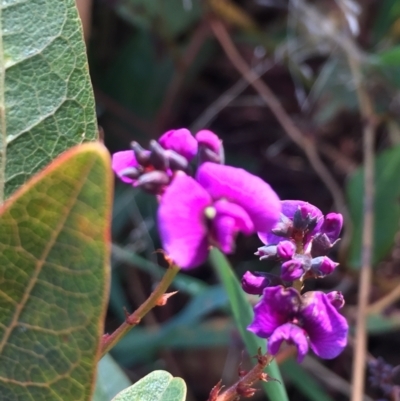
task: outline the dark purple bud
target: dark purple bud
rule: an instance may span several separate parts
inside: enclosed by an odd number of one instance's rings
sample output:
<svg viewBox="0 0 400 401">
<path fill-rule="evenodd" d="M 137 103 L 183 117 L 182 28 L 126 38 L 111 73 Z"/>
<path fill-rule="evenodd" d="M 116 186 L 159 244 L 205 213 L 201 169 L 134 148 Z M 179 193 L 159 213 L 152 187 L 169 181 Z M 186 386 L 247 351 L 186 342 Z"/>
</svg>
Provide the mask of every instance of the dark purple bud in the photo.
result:
<svg viewBox="0 0 400 401">
<path fill-rule="evenodd" d="M 211 162 L 219 164 L 222 164 L 220 155 L 219 155 L 210 149 L 204 147 L 200 147 L 199 150 L 198 154 L 199 164 L 201 164 L 205 162 Z"/>
<path fill-rule="evenodd" d="M 317 277 L 324 277 L 329 274 L 331 274 L 334 270 L 339 264 L 335 262 L 334 262 L 329 258 L 326 256 L 320 256 L 322 257 L 313 258 L 312 261 L 311 268 L 314 273 Z"/>
<path fill-rule="evenodd" d="M 278 236 L 285 237 L 290 237 L 290 235 L 292 230 L 293 224 L 290 218 L 289 218 L 282 213 L 281 212 L 279 221 L 271 231 L 274 234 Z"/>
<path fill-rule="evenodd" d="M 306 204 L 298 207 L 294 214 L 293 219 L 293 228 L 300 231 L 312 231 L 316 226 L 318 222 L 318 217 L 312 215 L 313 209 L 310 204 Z"/>
<path fill-rule="evenodd" d="M 275 259 L 277 255 L 277 247 L 274 245 L 267 245 L 269 246 L 265 246 L 258 248 L 257 252 L 255 252 L 255 255 L 259 256 L 261 261 L 262 260 Z"/>
<path fill-rule="evenodd" d="M 370 362 L 369 365 L 370 375 L 369 380 L 372 386 L 380 388 L 387 396 L 393 390 L 394 384 L 392 380 L 393 370 L 393 366 L 385 362 L 383 358 L 379 357 L 375 360 Z"/>
<path fill-rule="evenodd" d="M 166 150 L 165 152 L 165 156 L 167 157 L 169 164 L 170 169 L 173 171 L 181 170 L 183 171 L 187 171 L 189 164 L 187 159 L 183 156 L 179 154 L 172 150 Z"/>
<path fill-rule="evenodd" d="M 332 244 L 333 243 L 338 239 L 343 225 L 343 216 L 339 213 L 330 213 L 325 216 L 325 219 L 323 224 L 321 228 L 321 232 L 327 235 Z"/>
<path fill-rule="evenodd" d="M 288 241 L 282 241 L 278 243 L 277 248 L 277 255 L 282 259 L 287 260 L 292 258 L 295 253 L 296 248 L 294 243 L 290 241 L 286 240 Z"/>
<path fill-rule="evenodd" d="M 305 272 L 302 260 L 300 259 L 291 259 L 291 260 L 284 262 L 281 267 L 281 279 L 285 281 L 293 281 L 299 279 L 304 273 Z"/>
<path fill-rule="evenodd" d="M 151 140 L 149 146 L 151 152 L 150 153 L 150 161 L 156 170 L 166 170 L 169 166 L 168 160 L 165 151 L 162 147 L 157 141 L 153 140 Z"/>
<path fill-rule="evenodd" d="M 141 165 L 145 167 L 146 167 L 151 164 L 150 163 L 150 152 L 141 147 L 139 143 L 132 141 L 130 145 L 135 155 L 137 162 Z"/>
<path fill-rule="evenodd" d="M 338 310 L 342 308 L 344 306 L 345 302 L 343 295 L 340 291 L 333 291 L 326 294 L 328 299 L 333 306 Z"/>
<path fill-rule="evenodd" d="M 321 233 L 316 235 L 312 241 L 312 244 L 311 253 L 313 257 L 317 257 L 326 255 L 332 247 L 333 246 L 331 242 L 326 234 L 321 234 Z"/>
<path fill-rule="evenodd" d="M 261 275 L 256 272 L 253 273 L 248 270 L 243 276 L 241 281 L 242 288 L 245 292 L 252 295 L 261 295 L 264 289 L 265 288 L 271 285 L 270 279 Z"/>
<path fill-rule="evenodd" d="M 155 194 L 159 194 L 162 188 L 169 183 L 170 179 L 168 175 L 163 171 L 155 170 L 141 175 L 135 184 L 136 187 L 140 187 L 150 193 Z"/>
<path fill-rule="evenodd" d="M 129 167 L 119 172 L 120 176 L 126 177 L 131 179 L 134 180 L 138 179 L 141 174 L 142 174 L 142 170 L 141 168 L 133 167 Z"/>
</svg>

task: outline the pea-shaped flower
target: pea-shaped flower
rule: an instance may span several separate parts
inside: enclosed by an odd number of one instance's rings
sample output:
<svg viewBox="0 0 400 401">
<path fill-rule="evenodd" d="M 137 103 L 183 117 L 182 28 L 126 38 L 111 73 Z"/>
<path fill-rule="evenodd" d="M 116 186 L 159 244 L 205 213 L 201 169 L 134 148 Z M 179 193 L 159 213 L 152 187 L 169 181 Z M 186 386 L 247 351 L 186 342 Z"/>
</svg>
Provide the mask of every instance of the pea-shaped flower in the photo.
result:
<svg viewBox="0 0 400 401">
<path fill-rule="evenodd" d="M 183 268 L 192 268 L 201 264 L 206 260 L 210 244 L 216 246 L 226 253 L 234 252 L 235 236 L 239 231 L 247 235 L 263 230 L 272 228 L 279 218 L 281 207 L 279 198 L 267 183 L 242 169 L 208 162 L 204 162 L 199 168 L 195 179 L 182 172 L 176 173 L 174 179 L 166 189 L 161 199 L 158 211 L 158 222 L 163 248 L 176 264 Z"/>
<path fill-rule="evenodd" d="M 308 292 L 301 296 L 294 288 L 286 288 L 282 286 L 266 287 L 263 292 L 263 297 L 254 309 L 255 313 L 253 323 L 247 328 L 261 338 L 268 338 L 268 350 L 273 356 L 277 353 L 282 342 L 285 341 L 296 346 L 298 353 L 297 359 L 300 363 L 310 348 L 320 357 L 326 359 L 333 359 L 342 352 L 347 343 L 348 324 L 345 318 L 336 310 L 344 305 L 343 296 L 338 292 L 326 294 L 319 292 Z"/>
</svg>

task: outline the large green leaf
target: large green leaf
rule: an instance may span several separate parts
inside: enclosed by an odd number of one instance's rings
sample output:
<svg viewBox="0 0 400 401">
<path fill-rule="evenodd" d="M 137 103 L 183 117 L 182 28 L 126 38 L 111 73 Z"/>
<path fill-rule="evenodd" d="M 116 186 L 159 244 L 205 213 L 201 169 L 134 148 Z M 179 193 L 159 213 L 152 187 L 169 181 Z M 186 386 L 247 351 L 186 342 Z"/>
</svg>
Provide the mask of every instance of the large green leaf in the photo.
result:
<svg viewBox="0 0 400 401">
<path fill-rule="evenodd" d="M 389 251 L 393 244 L 395 235 L 398 230 L 400 218 L 400 180 L 399 176 L 400 166 L 400 146 L 395 147 L 382 153 L 376 158 L 375 179 L 375 218 L 373 264 L 377 264 Z M 364 187 L 363 183 L 364 177 L 363 169 L 359 169 L 352 175 L 347 184 L 347 193 L 351 217 L 353 222 L 354 230 L 349 255 L 349 265 L 355 268 L 359 268 L 361 264 L 361 242 L 363 227 L 363 197 Z"/>
<path fill-rule="evenodd" d="M 0 202 L 20 186 L 32 175 L 69 147 L 87 140 L 92 140 L 97 137 L 94 103 L 81 27 L 74 0 L 39 0 L 21 1 L 11 0 L 0 4 Z"/>
<path fill-rule="evenodd" d="M 108 153 L 102 145 L 93 143 L 76 147 L 61 156 L 42 172 L 27 183 L 2 206 L 0 213 L 0 398 L 9 401 L 56 400 L 70 401 L 89 400 L 93 387 L 108 293 L 109 259 L 109 228 L 111 205 L 112 177 Z"/>
<path fill-rule="evenodd" d="M 159 370 L 161 371 L 154 371 L 146 376 L 130 387 L 124 390 L 115 397 L 112 401 L 185 401 L 186 397 L 186 385 L 182 378 L 173 378 L 173 376 L 167 372 Z"/>
<path fill-rule="evenodd" d="M 212 264 L 216 270 L 227 293 L 231 307 L 233 316 L 241 336 L 246 346 L 247 350 L 250 355 L 256 355 L 260 347 L 265 353 L 266 341 L 247 331 L 247 327 L 251 322 L 253 318 L 253 311 L 237 279 L 224 255 L 214 247 L 210 254 Z M 288 397 L 282 379 L 278 366 L 274 360 L 265 371 L 271 376 L 281 382 L 274 381 L 266 383 L 263 382 L 263 386 L 268 396 L 271 401 L 288 401 Z"/>
</svg>

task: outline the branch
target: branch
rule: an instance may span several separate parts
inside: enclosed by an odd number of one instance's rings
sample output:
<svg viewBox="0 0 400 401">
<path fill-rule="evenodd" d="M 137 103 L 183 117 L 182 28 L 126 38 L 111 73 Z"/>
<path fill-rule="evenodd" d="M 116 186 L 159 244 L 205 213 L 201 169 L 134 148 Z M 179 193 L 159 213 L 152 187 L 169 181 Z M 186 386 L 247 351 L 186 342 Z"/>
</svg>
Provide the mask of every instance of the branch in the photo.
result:
<svg viewBox="0 0 400 401">
<path fill-rule="evenodd" d="M 221 388 L 221 381 L 212 389 L 208 401 L 233 401 L 238 399 L 238 397 L 242 396 L 246 398 L 253 396 L 256 390 L 251 387 L 254 383 L 260 380 L 267 381 L 275 380 L 262 371 L 272 362 L 273 357 L 267 354 L 263 355 L 261 354 L 261 350 L 259 349 L 257 357 L 258 363 L 250 371 L 245 374 L 234 384 L 222 393 L 218 394 Z"/>
<path fill-rule="evenodd" d="M 126 317 L 126 319 L 113 333 L 104 335 L 101 347 L 101 356 L 103 356 L 112 348 L 135 326 L 136 326 L 147 313 L 156 306 L 163 305 L 165 293 L 176 275 L 180 269 L 178 266 L 172 264 L 168 268 L 164 276 L 155 289 L 143 304 L 134 312 Z"/>
</svg>

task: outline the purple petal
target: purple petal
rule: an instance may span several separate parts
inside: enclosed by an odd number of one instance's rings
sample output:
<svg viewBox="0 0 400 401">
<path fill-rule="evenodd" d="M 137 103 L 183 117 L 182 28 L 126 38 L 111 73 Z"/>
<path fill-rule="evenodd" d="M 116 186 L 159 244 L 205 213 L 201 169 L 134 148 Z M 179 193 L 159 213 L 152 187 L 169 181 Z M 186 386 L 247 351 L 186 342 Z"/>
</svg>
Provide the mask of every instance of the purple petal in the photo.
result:
<svg viewBox="0 0 400 401">
<path fill-rule="evenodd" d="M 302 211 L 305 215 L 309 214 L 313 217 L 317 217 L 318 221 L 316 227 L 311 231 L 310 235 L 317 233 L 320 229 L 323 223 L 323 215 L 321 211 L 316 207 L 312 205 L 307 202 L 296 200 L 284 200 L 286 201 L 281 201 L 282 207 L 281 213 L 288 218 L 292 220 L 296 211 L 300 207 Z M 277 244 L 283 238 L 269 232 L 266 230 L 259 231 L 258 236 L 264 244 Z"/>
<path fill-rule="evenodd" d="M 136 181 L 128 177 L 121 175 L 122 172 L 128 168 L 132 167 L 136 167 L 139 165 L 135 157 L 133 150 L 128 150 L 124 151 L 117 152 L 112 155 L 112 168 L 115 173 L 123 182 L 128 183 L 132 183 Z"/>
<path fill-rule="evenodd" d="M 247 213 L 243 208 L 236 204 L 229 202 L 225 200 L 219 200 L 214 203 L 214 207 L 217 212 L 217 216 L 221 216 L 224 215 L 232 217 L 235 221 L 235 227 L 248 236 L 254 232 L 254 226 L 252 221 Z"/>
<path fill-rule="evenodd" d="M 321 292 L 310 292 L 303 295 L 303 304 L 301 310 L 301 319 L 303 327 L 308 334 L 312 350 L 320 357 L 326 359 L 330 359 L 334 358 L 340 354 L 346 346 L 347 342 L 348 324 L 346 320 L 336 309 L 331 303 L 327 295 Z"/>
<path fill-rule="evenodd" d="M 304 274 L 304 270 L 302 261 L 298 259 L 290 259 L 292 260 L 287 261 L 281 265 L 281 279 L 285 281 L 293 281 L 298 279 Z"/>
<path fill-rule="evenodd" d="M 338 310 L 340 309 L 344 306 L 345 302 L 343 295 L 340 291 L 333 291 L 326 294 L 326 295 L 331 304 Z"/>
<path fill-rule="evenodd" d="M 269 185 L 259 178 L 242 169 L 208 162 L 200 166 L 197 172 L 197 180 L 210 194 L 216 200 L 224 198 L 240 206 L 246 211 L 253 223 L 256 231 L 269 230 L 278 221 L 281 207 L 279 198 Z"/>
<path fill-rule="evenodd" d="M 339 213 L 330 213 L 325 216 L 325 218 L 324 222 L 321 228 L 321 232 L 326 234 L 329 239 L 330 239 L 331 243 L 335 242 L 338 238 L 340 234 L 343 224 L 343 216 Z"/>
<path fill-rule="evenodd" d="M 161 199 L 158 211 L 158 222 L 160 235 L 164 250 L 173 259 L 176 264 L 182 268 L 190 268 L 195 267 L 204 262 L 208 254 L 207 230 L 204 212 L 206 207 L 211 205 L 212 201 L 208 193 L 192 178 L 182 173 L 177 173 L 171 184 L 170 183 Z"/>
<path fill-rule="evenodd" d="M 290 259 L 292 258 L 295 253 L 296 248 L 295 244 L 291 241 L 286 240 L 288 241 L 280 241 L 278 245 L 277 246 L 277 254 L 280 258 L 285 260 Z"/>
<path fill-rule="evenodd" d="M 197 153 L 198 148 L 198 144 L 195 138 L 191 134 L 189 130 L 184 128 L 175 130 L 171 130 L 165 133 L 160 137 L 158 141 L 164 149 L 172 150 L 185 157 L 188 161 L 192 160 Z"/>
<path fill-rule="evenodd" d="M 206 130 L 200 130 L 200 131 L 196 133 L 195 137 L 197 141 L 200 145 L 203 145 L 208 148 L 215 152 L 217 154 L 219 154 L 221 149 L 222 143 L 221 139 L 214 133 L 212 131 Z"/>
<path fill-rule="evenodd" d="M 254 295 L 261 295 L 266 287 L 271 284 L 268 278 L 258 274 L 247 271 L 243 276 L 241 282 L 242 288 L 246 293 Z"/>
<path fill-rule="evenodd" d="M 212 232 L 214 237 L 218 244 L 218 246 L 224 253 L 229 254 L 233 252 L 235 247 L 235 237 L 238 230 L 236 224 L 235 220 L 231 216 L 221 215 L 217 215 L 212 221 Z"/>
<path fill-rule="evenodd" d="M 263 296 L 258 304 L 255 305 L 254 310 L 254 318 L 252 323 L 248 326 L 248 330 L 263 338 L 268 338 L 274 331 L 278 327 L 288 322 L 293 314 L 297 312 L 298 307 L 300 300 L 300 295 L 295 289 L 291 288 L 286 289 L 282 286 L 277 286 L 275 287 L 268 287 L 264 289 Z"/>
<path fill-rule="evenodd" d="M 297 360 L 300 364 L 307 353 L 309 348 L 307 339 L 304 330 L 296 325 L 290 323 L 286 323 L 275 330 L 271 336 L 268 341 L 268 352 L 273 355 L 277 354 L 282 342 L 285 341 L 292 345 L 295 345 L 297 349 Z"/>
</svg>

